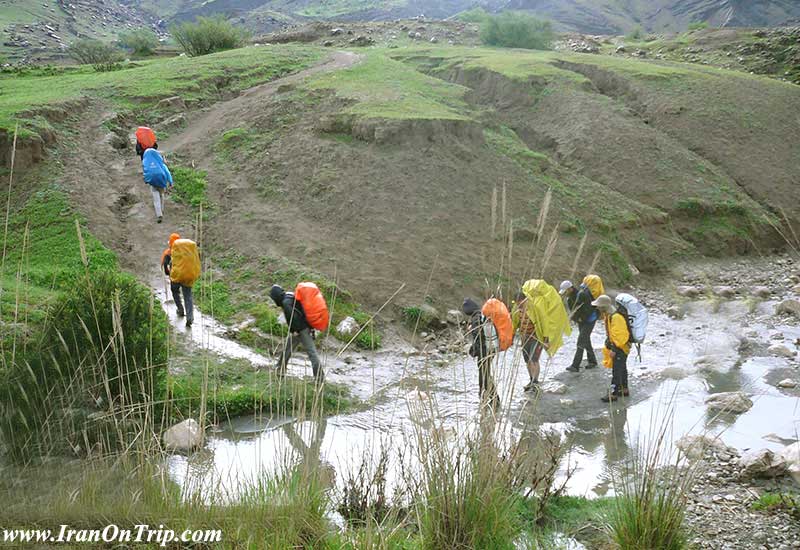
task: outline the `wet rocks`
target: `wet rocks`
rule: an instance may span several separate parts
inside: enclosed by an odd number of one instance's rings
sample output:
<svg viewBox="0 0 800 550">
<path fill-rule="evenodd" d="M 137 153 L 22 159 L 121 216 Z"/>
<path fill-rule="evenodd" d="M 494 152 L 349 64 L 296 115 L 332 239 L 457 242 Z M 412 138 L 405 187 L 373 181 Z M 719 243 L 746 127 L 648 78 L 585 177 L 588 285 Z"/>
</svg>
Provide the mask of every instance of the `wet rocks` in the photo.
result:
<svg viewBox="0 0 800 550">
<path fill-rule="evenodd" d="M 375 42 L 373 38 L 362 35 L 360 35 L 350 40 L 349 39 L 349 44 L 353 46 L 360 47 L 372 46 Z"/>
<path fill-rule="evenodd" d="M 705 402 L 710 410 L 714 410 L 727 413 L 740 414 L 748 411 L 753 406 L 753 402 L 747 395 L 742 392 L 723 392 L 709 396 Z"/>
<path fill-rule="evenodd" d="M 717 286 L 712 289 L 714 295 L 720 297 L 729 299 L 734 297 L 737 294 L 734 288 L 730 286 Z"/>
<path fill-rule="evenodd" d="M 685 435 L 676 442 L 676 446 L 689 460 L 700 460 L 709 451 L 716 453 L 728 453 L 728 448 L 720 439 L 705 435 Z"/>
<path fill-rule="evenodd" d="M 800 486 L 800 441 L 784 448 L 780 454 L 780 458 L 785 464 L 786 472 L 790 474 L 796 483 Z"/>
<path fill-rule="evenodd" d="M 339 323 L 336 328 L 337 333 L 343 337 L 348 338 L 352 338 L 360 329 L 359 325 L 353 317 L 348 316 Z"/>
<path fill-rule="evenodd" d="M 796 351 L 791 349 L 785 345 L 776 343 L 768 347 L 768 354 L 779 357 L 794 358 L 796 354 Z"/>
<path fill-rule="evenodd" d="M 800 317 L 800 301 L 789 299 L 781 302 L 776 308 L 776 313 L 780 315 L 790 315 Z"/>
<path fill-rule="evenodd" d="M 666 312 L 668 316 L 672 319 L 679 320 L 684 318 L 686 313 L 685 308 L 673 305 L 668 308 Z"/>
<path fill-rule="evenodd" d="M 201 446 L 203 442 L 203 434 L 199 424 L 195 420 L 190 418 L 169 428 L 163 435 L 163 443 L 168 451 L 187 452 Z"/>
<path fill-rule="evenodd" d="M 744 479 L 759 478 L 771 478 L 783 475 L 786 471 L 787 466 L 785 461 L 778 455 L 768 449 L 759 449 L 761 450 L 751 451 L 741 456 L 738 462 L 738 466 L 740 469 L 740 477 Z"/>
<path fill-rule="evenodd" d="M 778 382 L 777 387 L 785 389 L 792 389 L 796 387 L 797 387 L 797 382 L 791 379 L 787 378 L 782 380 Z"/>
<path fill-rule="evenodd" d="M 755 286 L 750 291 L 751 295 L 757 298 L 764 299 L 768 299 L 773 294 L 769 287 L 763 286 Z"/>
</svg>

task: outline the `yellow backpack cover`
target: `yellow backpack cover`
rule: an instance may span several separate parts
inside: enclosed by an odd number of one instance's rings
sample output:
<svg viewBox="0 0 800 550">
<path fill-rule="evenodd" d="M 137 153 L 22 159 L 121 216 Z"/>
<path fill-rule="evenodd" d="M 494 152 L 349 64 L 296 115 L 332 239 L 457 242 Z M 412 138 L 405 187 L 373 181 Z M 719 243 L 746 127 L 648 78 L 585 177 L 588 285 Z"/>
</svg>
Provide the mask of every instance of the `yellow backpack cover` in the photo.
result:
<svg viewBox="0 0 800 550">
<path fill-rule="evenodd" d="M 594 274 L 590 274 L 583 279 L 583 283 L 589 288 L 592 295 L 593 299 L 597 299 L 601 295 L 605 294 L 604 286 L 602 280 L 599 276 Z"/>
<path fill-rule="evenodd" d="M 201 267 L 198 248 L 195 242 L 189 239 L 178 239 L 172 246 L 170 277 L 171 282 L 176 282 L 188 287 L 192 287 L 201 274 Z"/>
</svg>

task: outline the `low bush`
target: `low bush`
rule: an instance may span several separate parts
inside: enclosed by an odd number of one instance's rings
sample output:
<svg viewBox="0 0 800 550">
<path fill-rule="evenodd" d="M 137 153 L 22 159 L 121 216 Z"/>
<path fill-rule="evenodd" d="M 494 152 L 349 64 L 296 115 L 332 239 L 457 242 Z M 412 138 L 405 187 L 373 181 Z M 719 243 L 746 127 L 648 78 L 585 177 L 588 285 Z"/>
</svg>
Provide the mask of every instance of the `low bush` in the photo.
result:
<svg viewBox="0 0 800 550">
<path fill-rule="evenodd" d="M 75 287 L 56 301 L 36 343 L 9 359 L 9 368 L 0 391 L 0 430 L 13 455 L 23 461 L 33 457 L 71 450 L 75 454 L 106 453 L 128 442 L 127 436 L 142 430 L 133 425 L 145 417 L 151 423 L 159 413 L 155 408 L 163 403 L 166 393 L 167 319 L 149 289 L 130 276 L 111 271 L 100 271 L 77 281 Z"/>
<path fill-rule="evenodd" d="M 134 30 L 120 34 L 119 39 L 120 46 L 130 51 L 137 56 L 147 56 L 152 55 L 159 44 L 156 34 L 149 30 L 144 28 Z"/>
<path fill-rule="evenodd" d="M 242 46 L 249 36 L 246 30 L 237 27 L 221 16 L 213 17 L 198 17 L 195 23 L 187 22 L 175 25 L 171 29 L 171 34 L 189 56 L 198 56 L 236 48 Z"/>
<path fill-rule="evenodd" d="M 695 31 L 704 29 L 709 28 L 709 23 L 706 21 L 697 21 L 689 23 L 688 27 L 688 31 Z"/>
<path fill-rule="evenodd" d="M 550 49 L 555 36 L 552 25 L 549 21 L 539 19 L 524 13 L 507 11 L 500 14 L 487 17 L 482 24 L 481 39 L 487 45 L 512 48 L 519 48 L 543 50 Z"/>
<path fill-rule="evenodd" d="M 96 71 L 106 71 L 113 70 L 121 60 L 120 52 L 110 45 L 95 39 L 80 39 L 70 45 L 67 51 L 69 56 L 80 64 L 92 65 Z"/>
</svg>

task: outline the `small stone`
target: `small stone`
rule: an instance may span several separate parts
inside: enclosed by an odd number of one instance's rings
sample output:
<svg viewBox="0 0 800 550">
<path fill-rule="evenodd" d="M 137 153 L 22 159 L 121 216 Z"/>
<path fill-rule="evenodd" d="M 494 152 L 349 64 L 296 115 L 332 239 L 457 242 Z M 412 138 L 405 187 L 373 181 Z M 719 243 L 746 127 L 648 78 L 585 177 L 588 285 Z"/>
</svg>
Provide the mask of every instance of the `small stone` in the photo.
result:
<svg viewBox="0 0 800 550">
<path fill-rule="evenodd" d="M 459 310 L 455 309 L 447 310 L 446 316 L 446 320 L 448 324 L 459 326 L 465 321 L 465 317 L 463 313 Z"/>
<path fill-rule="evenodd" d="M 346 338 L 351 338 L 357 333 L 360 328 L 358 324 L 353 317 L 348 316 L 339 323 L 336 328 L 337 333 Z"/>
<path fill-rule="evenodd" d="M 756 286 L 751 289 L 751 295 L 755 297 L 763 299 L 767 299 L 771 296 L 772 292 L 768 287 L 764 286 Z"/>
<path fill-rule="evenodd" d="M 157 104 L 157 108 L 161 109 L 180 110 L 185 110 L 186 106 L 184 100 L 179 96 L 173 96 L 160 100 Z"/>
<path fill-rule="evenodd" d="M 706 403 L 709 409 L 727 413 L 740 414 L 752 409 L 753 404 L 752 400 L 742 392 L 723 392 L 721 393 L 713 394 L 706 399 Z"/>
<path fill-rule="evenodd" d="M 736 292 L 732 287 L 728 286 L 718 286 L 713 288 L 713 292 L 716 296 L 724 298 L 732 298 L 735 296 Z"/>
<path fill-rule="evenodd" d="M 684 297 L 691 298 L 695 298 L 699 296 L 702 292 L 700 288 L 695 286 L 679 286 L 677 289 L 677 294 Z"/>
<path fill-rule="evenodd" d="M 548 382 L 542 385 L 541 389 L 546 393 L 557 394 L 562 395 L 567 393 L 568 388 L 565 384 L 555 381 L 551 381 L 553 382 Z"/>
<path fill-rule="evenodd" d="M 791 379 L 787 378 L 787 379 L 782 380 L 776 385 L 780 388 L 789 389 L 795 388 L 797 386 L 797 382 Z"/>
<path fill-rule="evenodd" d="M 781 357 L 792 358 L 796 356 L 796 351 L 791 349 L 785 345 L 776 343 L 768 347 L 768 351 L 771 355 Z"/>
<path fill-rule="evenodd" d="M 780 315 L 783 314 L 796 316 L 800 317 L 800 301 L 794 300 L 789 299 L 782 302 L 776 307 L 776 313 Z"/>
</svg>

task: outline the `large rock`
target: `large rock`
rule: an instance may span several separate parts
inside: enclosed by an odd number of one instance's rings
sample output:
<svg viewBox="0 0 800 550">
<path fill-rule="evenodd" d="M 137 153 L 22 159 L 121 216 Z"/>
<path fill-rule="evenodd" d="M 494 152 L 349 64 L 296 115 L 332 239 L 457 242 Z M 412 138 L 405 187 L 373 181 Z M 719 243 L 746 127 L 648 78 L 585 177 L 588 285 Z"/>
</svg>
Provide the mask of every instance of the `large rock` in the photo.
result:
<svg viewBox="0 0 800 550">
<path fill-rule="evenodd" d="M 346 338 L 352 338 L 357 333 L 360 328 L 359 325 L 353 317 L 348 316 L 344 319 L 337 325 L 336 330 L 340 335 Z"/>
<path fill-rule="evenodd" d="M 725 298 L 733 298 L 736 293 L 735 289 L 729 286 L 718 286 L 713 288 L 714 295 Z"/>
<path fill-rule="evenodd" d="M 796 351 L 783 344 L 774 344 L 768 347 L 768 351 L 771 355 L 781 357 L 794 358 L 796 354 Z"/>
<path fill-rule="evenodd" d="M 676 442 L 676 447 L 690 460 L 698 460 L 702 458 L 708 450 L 720 454 L 730 454 L 729 448 L 718 438 L 702 435 L 685 435 Z"/>
<path fill-rule="evenodd" d="M 186 106 L 184 100 L 179 96 L 175 96 L 167 98 L 160 100 L 157 104 L 157 108 L 160 109 L 181 110 L 185 110 Z"/>
<path fill-rule="evenodd" d="M 772 293 L 769 287 L 763 286 L 756 286 L 751 289 L 752 296 L 763 299 L 768 299 Z"/>
<path fill-rule="evenodd" d="M 790 474 L 796 483 L 800 485 L 800 442 L 797 442 L 784 448 L 780 454 L 780 458 L 785 464 L 786 468 L 786 472 Z"/>
<path fill-rule="evenodd" d="M 163 435 L 163 441 L 167 451 L 189 451 L 201 446 L 203 443 L 204 435 L 198 423 L 193 419 L 188 419 L 171 427 Z"/>
<path fill-rule="evenodd" d="M 776 306 L 776 314 L 783 314 L 796 316 L 800 317 L 800 301 L 788 299 L 790 300 L 785 300 Z"/>
<path fill-rule="evenodd" d="M 751 451 L 743 455 L 738 462 L 741 477 L 746 479 L 755 478 L 770 478 L 782 475 L 786 472 L 786 462 L 772 451 L 768 449 L 761 449 L 759 450 Z"/>
<path fill-rule="evenodd" d="M 679 286 L 677 289 L 677 294 L 684 297 L 691 298 L 696 298 L 702 294 L 702 289 L 696 286 Z"/>
<path fill-rule="evenodd" d="M 447 323 L 449 324 L 458 326 L 465 322 L 465 315 L 459 310 L 455 309 L 447 310 L 446 319 Z"/>
<path fill-rule="evenodd" d="M 742 392 L 724 392 L 711 395 L 705 401 L 709 409 L 724 412 L 739 414 L 746 412 L 753 406 L 753 402 L 747 395 Z"/>
</svg>

